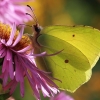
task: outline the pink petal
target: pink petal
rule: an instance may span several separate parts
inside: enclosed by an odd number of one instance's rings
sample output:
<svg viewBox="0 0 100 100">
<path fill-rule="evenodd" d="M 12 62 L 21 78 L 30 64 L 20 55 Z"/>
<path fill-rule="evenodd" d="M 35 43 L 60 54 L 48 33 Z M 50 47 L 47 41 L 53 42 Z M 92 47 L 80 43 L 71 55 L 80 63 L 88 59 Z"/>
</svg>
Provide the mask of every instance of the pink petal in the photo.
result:
<svg viewBox="0 0 100 100">
<path fill-rule="evenodd" d="M 23 33 L 24 29 L 24 25 L 21 29 L 21 30 L 17 37 L 12 46 L 13 47 L 21 40 Z"/>
<path fill-rule="evenodd" d="M 13 23 L 13 27 L 11 32 L 10 37 L 6 44 L 6 46 L 10 46 L 12 44 L 14 36 L 16 32 L 16 25 L 17 24 Z"/>
</svg>

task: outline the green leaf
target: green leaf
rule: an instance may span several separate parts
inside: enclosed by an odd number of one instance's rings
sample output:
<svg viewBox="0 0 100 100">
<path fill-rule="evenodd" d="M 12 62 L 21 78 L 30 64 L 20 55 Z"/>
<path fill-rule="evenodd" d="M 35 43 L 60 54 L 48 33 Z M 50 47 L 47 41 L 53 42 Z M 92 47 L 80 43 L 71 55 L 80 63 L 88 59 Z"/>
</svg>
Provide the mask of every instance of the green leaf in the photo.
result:
<svg viewBox="0 0 100 100">
<path fill-rule="evenodd" d="M 10 97 L 9 93 L 4 93 L 0 94 L 0 100 L 5 100 Z"/>
</svg>

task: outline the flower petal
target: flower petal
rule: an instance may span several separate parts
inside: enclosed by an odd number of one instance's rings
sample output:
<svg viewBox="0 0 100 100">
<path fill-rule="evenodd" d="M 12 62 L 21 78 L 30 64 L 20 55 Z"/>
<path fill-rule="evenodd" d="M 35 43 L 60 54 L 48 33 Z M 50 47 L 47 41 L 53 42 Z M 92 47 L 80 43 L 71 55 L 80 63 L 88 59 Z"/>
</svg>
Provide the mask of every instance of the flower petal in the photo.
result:
<svg viewBox="0 0 100 100">
<path fill-rule="evenodd" d="M 12 44 L 14 36 L 16 32 L 16 25 L 17 24 L 13 23 L 13 27 L 11 32 L 10 37 L 6 44 L 6 46 L 10 46 Z"/>
<path fill-rule="evenodd" d="M 13 48 L 21 39 L 24 31 L 24 26 L 23 26 L 20 31 L 20 32 L 17 37 L 13 44 L 12 45 Z"/>
</svg>

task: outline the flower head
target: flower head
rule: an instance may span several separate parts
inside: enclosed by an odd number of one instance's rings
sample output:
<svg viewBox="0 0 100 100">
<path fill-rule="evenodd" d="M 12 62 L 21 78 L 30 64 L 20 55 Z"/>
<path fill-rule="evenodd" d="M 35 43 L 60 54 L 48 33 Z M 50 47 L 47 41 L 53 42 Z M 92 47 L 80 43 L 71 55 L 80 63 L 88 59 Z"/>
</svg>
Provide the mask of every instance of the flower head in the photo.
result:
<svg viewBox="0 0 100 100">
<path fill-rule="evenodd" d="M 32 19 L 31 18 L 31 17 L 26 15 L 25 13 L 28 12 L 28 8 L 25 6 L 19 5 L 19 3 L 24 2 L 29 0 L 0 0 L 0 21 L 4 23 L 12 25 L 14 21 L 18 26 L 18 24 L 22 24 L 23 22 L 27 22 Z"/>
<path fill-rule="evenodd" d="M 14 23 L 12 29 L 7 25 L 0 23 L 0 56 L 1 60 L 3 58 L 2 72 L 0 76 L 0 77 L 3 81 L 3 88 L 4 90 L 8 90 L 10 87 L 10 93 L 11 95 L 14 91 L 18 83 L 20 83 L 20 90 L 21 96 L 24 96 L 24 77 L 28 77 L 27 78 L 33 90 L 34 94 L 37 99 L 38 100 L 40 100 L 39 90 L 41 90 L 44 96 L 46 96 L 50 97 L 52 94 L 52 96 L 58 92 L 57 86 L 51 81 L 46 72 L 44 72 L 38 69 L 36 66 L 33 55 L 33 50 L 31 46 L 31 42 L 28 36 L 24 35 L 23 34 L 24 28 L 23 26 L 19 33 L 19 31 L 16 31 L 16 26 Z M 34 56 L 38 56 L 45 55 L 45 53 L 41 53 L 43 54 L 34 54 Z"/>
<path fill-rule="evenodd" d="M 52 96 L 50 100 L 75 100 L 73 98 L 68 95 L 64 92 L 60 92 L 57 96 L 53 97 Z"/>
</svg>

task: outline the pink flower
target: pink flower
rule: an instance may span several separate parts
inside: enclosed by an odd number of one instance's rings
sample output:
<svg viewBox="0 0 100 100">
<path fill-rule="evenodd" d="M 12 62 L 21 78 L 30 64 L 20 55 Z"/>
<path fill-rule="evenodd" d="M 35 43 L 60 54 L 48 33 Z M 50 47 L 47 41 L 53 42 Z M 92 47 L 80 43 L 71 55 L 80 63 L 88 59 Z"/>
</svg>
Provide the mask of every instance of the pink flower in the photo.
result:
<svg viewBox="0 0 100 100">
<path fill-rule="evenodd" d="M 18 24 L 22 24 L 23 22 L 27 22 L 32 19 L 31 18 L 31 17 L 26 15 L 25 13 L 29 11 L 27 10 L 29 10 L 27 6 L 23 6 L 18 3 L 24 2 L 29 0 L 0 0 L 0 22 L 12 25 L 14 21 L 18 26 Z"/>
<path fill-rule="evenodd" d="M 47 54 L 44 52 L 40 54 L 33 54 L 33 51 L 31 46 L 31 42 L 28 36 L 24 35 L 23 34 L 24 28 L 23 26 L 19 33 L 19 31 L 16 31 L 16 26 L 14 23 L 12 29 L 8 26 L 1 23 L 0 24 L 0 56 L 1 60 L 3 57 L 2 73 L 0 77 L 3 81 L 3 89 L 6 90 L 10 89 L 10 94 L 12 94 L 16 88 L 17 84 L 20 83 L 20 93 L 23 98 L 24 94 L 24 77 L 28 77 L 27 78 L 30 84 L 32 89 L 33 89 L 34 94 L 37 99 L 38 100 L 40 100 L 40 96 L 39 91 L 41 90 L 44 96 L 51 97 L 49 96 L 54 96 L 59 90 L 58 91 L 57 87 L 53 81 L 52 82 L 48 76 L 48 73 L 42 71 L 37 68 L 33 57 L 40 56 Z"/>
<path fill-rule="evenodd" d="M 73 98 L 68 95 L 64 92 L 59 93 L 57 96 L 54 97 L 50 97 L 52 98 L 49 100 L 75 100 Z"/>
</svg>

